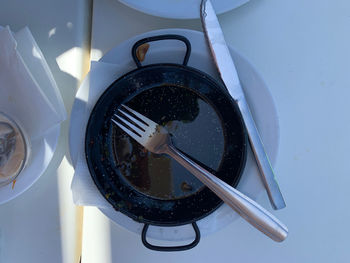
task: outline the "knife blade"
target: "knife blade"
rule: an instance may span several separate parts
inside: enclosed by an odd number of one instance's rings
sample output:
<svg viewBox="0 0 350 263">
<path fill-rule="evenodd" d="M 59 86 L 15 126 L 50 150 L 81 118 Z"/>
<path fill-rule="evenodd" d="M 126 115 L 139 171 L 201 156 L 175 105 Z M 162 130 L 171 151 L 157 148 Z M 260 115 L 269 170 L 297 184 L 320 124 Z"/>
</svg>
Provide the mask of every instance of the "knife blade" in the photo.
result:
<svg viewBox="0 0 350 263">
<path fill-rule="evenodd" d="M 214 61 L 222 79 L 231 96 L 236 102 L 241 112 L 248 135 L 249 141 L 259 168 L 260 174 L 271 204 L 274 209 L 283 209 L 286 205 L 279 187 L 269 159 L 264 149 L 264 147 L 247 102 L 244 95 L 234 63 L 227 45 L 219 22 L 210 0 L 202 0 L 200 10 L 203 29 Z"/>
</svg>

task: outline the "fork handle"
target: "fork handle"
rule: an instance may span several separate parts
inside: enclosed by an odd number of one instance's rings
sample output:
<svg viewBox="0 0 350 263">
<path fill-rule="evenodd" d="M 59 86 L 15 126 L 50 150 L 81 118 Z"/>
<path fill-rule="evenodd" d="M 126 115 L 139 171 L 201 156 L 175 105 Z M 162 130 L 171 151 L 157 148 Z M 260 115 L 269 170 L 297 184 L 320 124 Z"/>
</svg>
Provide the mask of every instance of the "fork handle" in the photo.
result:
<svg viewBox="0 0 350 263">
<path fill-rule="evenodd" d="M 166 153 L 174 159 L 195 176 L 241 216 L 253 226 L 272 239 L 278 242 L 284 241 L 288 234 L 288 230 L 286 226 L 261 206 L 231 186 L 212 174 L 189 158 L 173 146 L 169 145 Z"/>
</svg>

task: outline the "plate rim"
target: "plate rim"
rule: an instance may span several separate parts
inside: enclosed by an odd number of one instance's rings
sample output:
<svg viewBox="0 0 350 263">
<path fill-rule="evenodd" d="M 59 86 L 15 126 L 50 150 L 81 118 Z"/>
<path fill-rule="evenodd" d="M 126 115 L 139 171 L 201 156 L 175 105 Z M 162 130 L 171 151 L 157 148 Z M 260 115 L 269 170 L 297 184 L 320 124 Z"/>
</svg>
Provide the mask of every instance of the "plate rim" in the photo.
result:
<svg viewBox="0 0 350 263">
<path fill-rule="evenodd" d="M 199 12 L 197 16 L 194 12 L 186 13 L 188 14 L 179 12 L 172 14 L 158 9 L 148 8 L 140 8 L 139 5 L 135 4 L 129 0 L 118 0 L 119 2 L 132 9 L 140 12 L 145 14 L 157 17 L 171 19 L 177 19 L 181 20 L 192 19 L 200 19 Z M 217 12 L 218 15 L 226 13 L 239 7 L 245 4 L 251 0 L 236 0 L 238 1 L 230 6 L 228 6 L 223 8 L 219 8 Z M 184 14 L 186 15 L 181 15 Z"/>
</svg>

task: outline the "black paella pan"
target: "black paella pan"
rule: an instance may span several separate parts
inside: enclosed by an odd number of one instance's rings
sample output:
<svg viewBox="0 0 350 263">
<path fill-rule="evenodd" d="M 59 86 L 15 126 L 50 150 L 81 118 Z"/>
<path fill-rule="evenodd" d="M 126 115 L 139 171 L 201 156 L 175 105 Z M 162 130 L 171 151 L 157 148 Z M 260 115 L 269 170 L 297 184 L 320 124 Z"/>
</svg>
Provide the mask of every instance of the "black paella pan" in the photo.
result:
<svg viewBox="0 0 350 263">
<path fill-rule="evenodd" d="M 172 135 L 175 146 L 227 183 L 235 187 L 238 183 L 246 162 L 247 137 L 240 113 L 236 105 L 222 84 L 217 82 L 205 73 L 187 66 L 191 51 L 191 44 L 185 37 L 177 35 L 162 35 L 142 39 L 135 43 L 132 49 L 132 56 L 138 68 L 121 77 L 111 84 L 101 96 L 93 109 L 86 129 L 85 148 L 87 163 L 92 177 L 100 192 L 114 208 L 140 223 L 145 223 L 142 233 L 142 240 L 145 246 L 151 249 L 163 251 L 172 251 L 190 249 L 199 243 L 200 234 L 196 221 L 210 214 L 222 204 L 221 200 L 210 190 L 167 156 L 150 153 L 113 124 L 111 120 L 120 105 L 125 104 L 156 122 L 166 127 Z M 171 39 L 182 41 L 186 46 L 186 53 L 182 64 L 161 63 L 143 66 L 137 55 L 138 48 L 147 42 Z M 190 244 L 182 246 L 164 247 L 151 245 L 146 239 L 148 225 L 165 226 L 177 226 L 191 223 L 196 233 L 196 239 Z"/>
</svg>

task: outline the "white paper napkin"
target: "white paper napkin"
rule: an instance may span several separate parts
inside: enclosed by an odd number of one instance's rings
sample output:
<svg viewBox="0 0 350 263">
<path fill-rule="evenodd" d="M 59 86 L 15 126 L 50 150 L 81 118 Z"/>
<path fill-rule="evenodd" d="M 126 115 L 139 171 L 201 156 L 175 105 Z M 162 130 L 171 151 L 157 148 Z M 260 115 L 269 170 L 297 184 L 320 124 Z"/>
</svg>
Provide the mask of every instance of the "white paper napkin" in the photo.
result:
<svg viewBox="0 0 350 263">
<path fill-rule="evenodd" d="M 60 93 L 59 89 L 55 81 L 47 63 L 42 53 L 30 31 L 27 26 L 19 31 L 13 34 L 14 37 L 17 43 L 17 50 L 20 54 L 27 67 L 40 88 L 50 102 L 57 114 L 60 123 L 67 118 L 67 113 L 64 106 L 63 100 Z"/>
<path fill-rule="evenodd" d="M 36 44 L 30 33 L 27 29 L 18 34 L 20 50 L 22 51 L 23 57 L 17 48 L 18 44 L 16 40 L 8 27 L 6 28 L 0 28 L 0 111 L 4 112 L 18 122 L 23 129 L 25 134 L 28 136 L 30 141 L 34 140 L 42 135 L 49 129 L 63 121 L 66 117 L 60 96 L 58 93 L 55 98 L 51 95 L 53 90 L 57 89 L 50 80 L 50 76 L 44 76 L 40 71 L 40 67 L 43 68 L 47 65 L 38 49 Z M 24 56 L 27 62 L 32 61 L 27 66 L 23 58 Z M 39 62 L 33 62 L 33 55 Z M 37 78 L 36 80 L 30 70 L 33 70 L 34 74 Z M 39 86 L 37 79 L 41 82 L 43 86 Z M 58 103 L 62 106 L 57 107 Z"/>
</svg>

